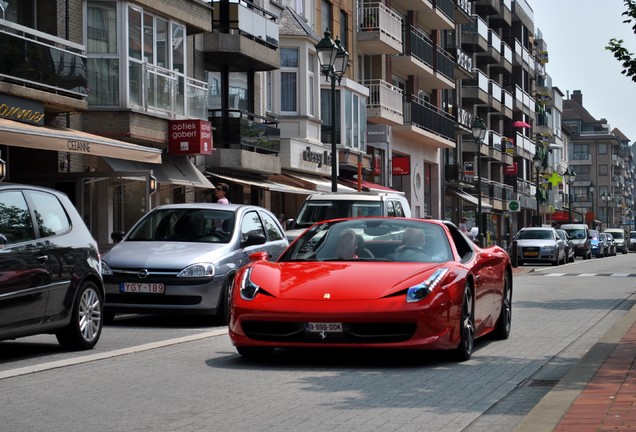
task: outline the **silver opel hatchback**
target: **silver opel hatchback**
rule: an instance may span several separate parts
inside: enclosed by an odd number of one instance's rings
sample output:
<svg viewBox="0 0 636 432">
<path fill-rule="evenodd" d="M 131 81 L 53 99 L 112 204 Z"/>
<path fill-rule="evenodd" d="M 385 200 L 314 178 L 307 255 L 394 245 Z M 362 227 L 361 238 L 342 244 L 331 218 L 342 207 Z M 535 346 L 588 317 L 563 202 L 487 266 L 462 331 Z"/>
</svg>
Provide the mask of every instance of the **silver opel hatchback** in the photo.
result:
<svg viewBox="0 0 636 432">
<path fill-rule="evenodd" d="M 103 256 L 102 271 L 106 290 L 105 307 L 105 320 L 112 320 L 117 313 L 186 314 L 208 315 L 215 318 L 218 325 L 228 324 L 228 292 L 238 269 L 248 263 L 250 254 L 257 252 L 266 252 L 270 260 L 275 260 L 289 245 L 279 221 L 271 212 L 258 206 L 247 205 L 196 203 L 167 205 L 156 207 L 138 221 L 124 238 Z"/>
</svg>

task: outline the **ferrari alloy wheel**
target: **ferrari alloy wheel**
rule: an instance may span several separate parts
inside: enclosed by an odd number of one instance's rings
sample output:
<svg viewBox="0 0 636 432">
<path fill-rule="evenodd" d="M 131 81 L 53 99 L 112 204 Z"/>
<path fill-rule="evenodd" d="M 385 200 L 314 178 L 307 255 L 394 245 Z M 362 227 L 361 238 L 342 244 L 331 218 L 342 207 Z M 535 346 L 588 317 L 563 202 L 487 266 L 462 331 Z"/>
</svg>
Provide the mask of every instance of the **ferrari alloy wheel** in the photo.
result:
<svg viewBox="0 0 636 432">
<path fill-rule="evenodd" d="M 467 285 L 464 292 L 462 307 L 460 326 L 460 332 L 461 338 L 460 343 L 455 352 L 455 357 L 460 361 L 469 360 L 472 354 L 474 341 L 474 299 L 472 290 L 469 284 Z"/>
<path fill-rule="evenodd" d="M 236 348 L 238 353 L 242 356 L 246 358 L 253 359 L 264 359 L 272 356 L 274 352 L 274 348 L 268 347 L 256 347 L 238 346 Z"/>
<path fill-rule="evenodd" d="M 85 282 L 80 287 L 78 291 L 72 308 L 70 321 L 68 326 L 55 334 L 61 346 L 68 349 L 90 349 L 94 347 L 100 337 L 103 321 L 103 303 L 101 294 L 96 285 L 91 282 Z"/>
<path fill-rule="evenodd" d="M 494 338 L 501 340 L 508 339 L 511 330 L 512 308 L 512 293 L 510 276 L 507 272 L 504 277 L 504 282 L 502 302 L 500 315 L 493 333 Z"/>
</svg>

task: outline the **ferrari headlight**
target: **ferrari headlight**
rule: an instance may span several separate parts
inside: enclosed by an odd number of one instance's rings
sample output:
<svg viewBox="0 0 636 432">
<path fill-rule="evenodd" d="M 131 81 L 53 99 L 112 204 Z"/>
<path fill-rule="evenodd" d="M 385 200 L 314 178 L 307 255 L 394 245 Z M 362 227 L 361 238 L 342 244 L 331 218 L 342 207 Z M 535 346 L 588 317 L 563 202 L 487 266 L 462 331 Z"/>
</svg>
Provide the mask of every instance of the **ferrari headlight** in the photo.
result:
<svg viewBox="0 0 636 432">
<path fill-rule="evenodd" d="M 211 263 L 197 263 L 189 266 L 180 271 L 177 275 L 177 277 L 189 278 L 204 277 L 213 277 L 215 274 L 215 266 Z"/>
<path fill-rule="evenodd" d="M 427 280 L 421 283 L 414 286 L 408 288 L 406 299 L 407 302 L 417 302 L 425 298 L 439 283 L 448 272 L 450 270 L 447 268 L 440 268 L 435 271 Z"/>
<path fill-rule="evenodd" d="M 250 276 L 253 268 L 248 268 L 245 272 L 241 281 L 240 288 L 240 297 L 244 300 L 250 301 L 254 299 L 259 289 L 259 286 L 255 284 L 251 281 Z"/>
<path fill-rule="evenodd" d="M 102 261 L 101 262 L 101 273 L 102 275 L 111 276 L 114 274 L 106 262 Z"/>
</svg>

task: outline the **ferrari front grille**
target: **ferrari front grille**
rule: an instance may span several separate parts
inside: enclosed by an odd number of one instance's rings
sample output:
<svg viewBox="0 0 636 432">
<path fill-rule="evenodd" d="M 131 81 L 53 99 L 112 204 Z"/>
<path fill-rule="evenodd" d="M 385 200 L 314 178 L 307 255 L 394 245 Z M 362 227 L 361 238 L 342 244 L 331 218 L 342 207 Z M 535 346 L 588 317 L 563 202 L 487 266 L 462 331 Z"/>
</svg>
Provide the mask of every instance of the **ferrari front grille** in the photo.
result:
<svg viewBox="0 0 636 432">
<path fill-rule="evenodd" d="M 242 322 L 242 329 L 249 338 L 256 340 L 275 342 L 287 342 L 318 343 L 322 342 L 337 343 L 385 343 L 406 341 L 412 337 L 416 329 L 416 323 L 343 323 L 342 332 L 338 333 L 321 333 L 305 331 L 305 323 L 293 322 L 259 321 L 250 320 Z"/>
</svg>

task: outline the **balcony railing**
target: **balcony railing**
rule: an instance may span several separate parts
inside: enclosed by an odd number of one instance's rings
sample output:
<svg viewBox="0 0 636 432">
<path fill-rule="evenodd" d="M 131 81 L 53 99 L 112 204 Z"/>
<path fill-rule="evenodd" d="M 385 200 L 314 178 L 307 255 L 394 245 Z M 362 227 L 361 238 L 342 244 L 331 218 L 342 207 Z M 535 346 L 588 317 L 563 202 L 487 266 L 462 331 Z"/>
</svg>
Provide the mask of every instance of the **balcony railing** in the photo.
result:
<svg viewBox="0 0 636 432">
<path fill-rule="evenodd" d="M 280 151 L 280 131 L 277 121 L 240 110 L 220 110 L 209 110 L 210 119 L 213 129 L 213 140 L 215 148 L 226 148 L 246 150 L 266 154 L 278 154 Z"/>
<path fill-rule="evenodd" d="M 404 51 L 404 55 L 411 55 L 427 65 L 433 68 L 433 45 L 431 40 L 419 30 L 411 26 L 403 26 L 403 39 L 405 42 Z"/>
<path fill-rule="evenodd" d="M 403 105 L 403 93 L 401 89 L 383 80 L 368 80 L 363 82 L 364 85 L 369 88 L 369 96 L 367 104 L 367 108 L 381 108 L 399 115 L 402 115 Z"/>
<path fill-rule="evenodd" d="M 502 96 L 502 88 L 498 83 L 493 80 L 489 80 L 489 93 L 492 98 L 499 102 L 501 102 Z"/>
<path fill-rule="evenodd" d="M 513 98 L 512 94 L 508 91 L 504 89 L 502 89 L 502 96 L 503 102 L 505 107 L 511 110 L 513 109 Z"/>
<path fill-rule="evenodd" d="M 452 20 L 453 18 L 453 12 L 454 6 L 453 1 L 449 0 L 435 0 L 435 4 L 436 8 L 442 12 L 447 17 Z"/>
<path fill-rule="evenodd" d="M 404 101 L 404 123 L 413 125 L 446 138 L 450 140 L 454 140 L 455 119 L 444 111 L 433 105 L 414 95 L 407 95 Z"/>
<path fill-rule="evenodd" d="M 57 92 L 76 98 L 85 98 L 87 93 L 86 51 L 84 46 L 17 24 L 0 19 L 0 76 L 29 85 L 46 89 L 53 92 Z"/>
<path fill-rule="evenodd" d="M 583 161 L 587 161 L 591 160 L 591 154 L 586 152 L 575 152 L 570 154 L 569 155 L 569 159 L 572 160 Z"/>
<path fill-rule="evenodd" d="M 147 111 L 161 113 L 170 117 L 183 116 L 191 118 L 207 119 L 207 100 L 208 86 L 206 82 L 200 81 L 177 74 L 173 71 L 145 63 L 138 67 L 129 69 L 129 74 L 138 74 L 129 82 L 134 83 L 141 83 L 141 87 L 130 85 L 130 100 Z"/>
<path fill-rule="evenodd" d="M 501 52 L 503 56 L 504 59 L 509 62 L 512 63 L 513 59 L 513 55 L 510 46 L 506 43 L 502 41 L 501 44 Z"/>
<path fill-rule="evenodd" d="M 491 47 L 498 53 L 500 53 L 502 41 L 498 34 L 493 31 L 494 30 L 489 30 L 488 33 L 488 37 L 489 47 Z"/>
<path fill-rule="evenodd" d="M 219 32 L 232 34 L 237 33 L 261 43 L 272 48 L 277 48 L 279 45 L 279 33 L 278 16 L 250 2 L 250 4 L 244 0 L 207 0 L 214 6 L 213 17 L 213 28 Z M 226 5 L 229 7 L 229 21 L 221 19 L 221 12 Z"/>
<path fill-rule="evenodd" d="M 452 81 L 454 81 L 455 77 L 455 69 L 456 63 L 454 58 L 444 50 L 441 48 L 437 47 L 436 57 L 437 63 L 436 65 L 437 71 Z"/>
<path fill-rule="evenodd" d="M 477 15 L 473 15 L 473 22 L 469 24 L 462 24 L 461 27 L 462 31 L 469 32 L 477 33 L 481 37 L 486 40 L 488 40 L 488 31 L 489 33 L 488 25 L 482 18 Z"/>
<path fill-rule="evenodd" d="M 469 72 L 472 72 L 473 68 L 473 63 L 472 56 L 458 48 L 457 47 L 456 53 L 457 59 L 456 61 L 458 66 L 465 70 Z"/>
<path fill-rule="evenodd" d="M 368 4 L 360 5 L 359 10 L 359 31 L 380 31 L 401 44 L 402 42 L 402 21 L 399 15 L 394 12 L 383 4 L 378 2 Z"/>
</svg>

